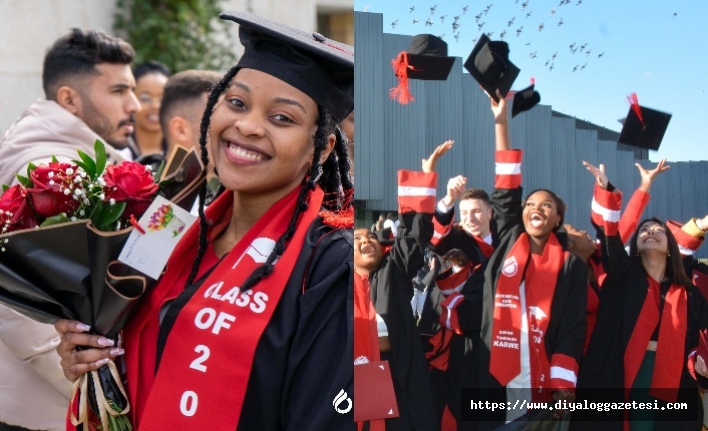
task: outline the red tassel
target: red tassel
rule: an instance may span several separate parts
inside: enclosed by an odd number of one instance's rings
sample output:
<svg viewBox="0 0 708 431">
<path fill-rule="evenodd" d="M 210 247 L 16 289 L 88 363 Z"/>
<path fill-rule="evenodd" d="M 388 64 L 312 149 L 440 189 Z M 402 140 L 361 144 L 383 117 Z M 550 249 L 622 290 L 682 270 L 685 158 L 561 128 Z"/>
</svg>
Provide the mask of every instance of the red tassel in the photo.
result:
<svg viewBox="0 0 708 431">
<path fill-rule="evenodd" d="M 530 78 L 531 85 L 535 85 L 535 78 L 533 77 Z"/>
<path fill-rule="evenodd" d="M 636 93 L 631 93 L 627 98 L 630 105 L 632 109 L 635 113 L 639 119 L 643 126 L 645 126 L 642 115 L 641 109 L 638 102 L 638 98 Z"/>
<path fill-rule="evenodd" d="M 390 98 L 397 101 L 402 104 L 407 104 L 412 101 L 414 101 L 414 99 L 410 92 L 408 81 L 408 56 L 407 52 L 403 51 L 391 62 L 392 64 L 393 70 L 398 79 L 398 83 L 397 87 L 391 88 L 389 92 Z"/>
</svg>

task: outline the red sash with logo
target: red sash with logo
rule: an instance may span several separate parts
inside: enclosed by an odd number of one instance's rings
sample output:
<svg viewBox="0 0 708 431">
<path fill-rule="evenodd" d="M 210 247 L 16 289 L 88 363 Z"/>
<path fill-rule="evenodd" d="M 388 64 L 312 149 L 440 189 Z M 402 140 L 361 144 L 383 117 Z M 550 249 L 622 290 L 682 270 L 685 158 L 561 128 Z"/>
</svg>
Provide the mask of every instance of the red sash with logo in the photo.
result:
<svg viewBox="0 0 708 431">
<path fill-rule="evenodd" d="M 308 207 L 299 220 L 293 237 L 270 275 L 247 292 L 240 292 L 239 286 L 270 254 L 277 240 L 285 231 L 296 206 L 299 192 L 298 188 L 272 206 L 223 259 L 180 312 L 167 339 L 158 373 L 151 388 L 140 388 L 150 390 L 139 425 L 139 429 L 224 429 L 233 430 L 238 424 L 258 341 L 270 320 L 300 254 L 307 230 L 319 214 L 323 194 L 320 188 L 310 194 Z M 178 248 L 184 255 L 175 258 L 183 264 L 193 258 L 197 247 Z M 152 367 L 153 362 L 146 362 L 141 366 Z"/>
<path fill-rule="evenodd" d="M 522 233 L 511 248 L 503 265 L 497 283 L 495 295 L 491 343 L 490 372 L 504 387 L 521 372 L 520 344 L 522 312 L 521 308 L 520 287 L 525 278 L 526 303 L 529 327 L 529 350 L 531 354 L 532 380 L 533 387 L 540 387 L 538 381 L 541 374 L 550 372 L 550 366 L 545 349 L 544 336 L 550 320 L 551 305 L 559 273 L 566 259 L 566 254 L 553 233 L 549 236 L 542 255 L 535 260 L 525 275 L 525 270 L 530 257 L 530 243 L 527 233 Z M 549 383 L 550 375 L 542 380 Z"/>
<path fill-rule="evenodd" d="M 642 362 L 649 342 L 658 322 L 661 317 L 657 343 L 656 358 L 651 385 L 650 394 L 654 397 L 669 402 L 676 401 L 685 358 L 684 348 L 687 326 L 687 293 L 685 288 L 680 285 L 672 284 L 667 293 L 661 316 L 659 316 L 660 296 L 660 284 L 648 275 L 647 279 L 649 286 L 646 297 L 624 354 L 626 396 L 633 384 Z"/>
</svg>

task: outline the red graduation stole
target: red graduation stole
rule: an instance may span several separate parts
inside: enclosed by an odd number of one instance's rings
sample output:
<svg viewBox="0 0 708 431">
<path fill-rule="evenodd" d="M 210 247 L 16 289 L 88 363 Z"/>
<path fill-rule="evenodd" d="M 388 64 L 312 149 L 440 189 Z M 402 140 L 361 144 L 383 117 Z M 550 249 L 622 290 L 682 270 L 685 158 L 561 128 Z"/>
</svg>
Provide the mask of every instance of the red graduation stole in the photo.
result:
<svg viewBox="0 0 708 431">
<path fill-rule="evenodd" d="M 490 244 L 486 243 L 482 238 L 476 236 L 472 236 L 475 240 L 483 255 L 488 259 L 490 258 L 494 251 L 494 247 Z"/>
<path fill-rule="evenodd" d="M 653 397 L 669 402 L 676 402 L 680 380 L 685 360 L 684 348 L 687 326 L 687 293 L 684 287 L 673 283 L 667 292 L 661 317 L 654 370 L 651 385 L 650 393 Z M 660 286 L 658 282 L 651 277 L 647 276 L 649 287 L 646 297 L 624 355 L 625 373 L 624 387 L 626 397 L 633 384 L 645 354 L 647 346 L 659 320 Z"/>
<path fill-rule="evenodd" d="M 530 262 L 530 241 L 526 233 L 522 233 L 511 248 L 503 265 L 497 283 L 495 295 L 491 343 L 490 372 L 502 386 L 506 385 L 521 372 L 520 346 L 521 342 L 521 320 L 522 316 L 520 292 L 521 282 L 525 280 L 526 304 L 529 328 L 529 351 L 532 357 L 532 383 L 535 388 L 550 383 L 550 364 L 546 353 L 544 337 L 550 318 L 552 301 L 559 273 L 566 259 L 566 253 L 556 238 L 555 234 L 550 235 L 543 250 L 543 254 Z"/>
<path fill-rule="evenodd" d="M 238 287 L 269 255 L 278 238 L 284 233 L 297 204 L 299 187 L 270 208 L 222 260 L 182 310 L 176 320 L 165 346 L 160 366 L 149 393 L 139 425 L 140 429 L 234 429 L 238 423 L 258 342 L 273 314 L 299 256 L 309 227 L 318 215 L 324 193 L 318 188 L 310 194 L 307 210 L 302 214 L 292 239 L 275 266 L 272 274 L 247 292 L 240 292 Z M 170 260 L 183 264 L 194 258 L 196 248 L 191 242 L 190 247 L 178 247 Z M 172 279 L 182 278 L 178 269 Z M 152 361 L 142 366 L 152 367 Z"/>
<path fill-rule="evenodd" d="M 380 352 L 378 342 L 378 335 L 376 317 L 376 312 L 372 303 L 370 293 L 370 285 L 368 277 L 362 277 L 356 273 L 354 275 L 354 358 L 355 366 L 360 363 L 371 363 L 380 361 Z M 385 431 L 385 420 L 379 419 L 369 421 L 370 427 L 370 431 Z M 361 421 L 356 423 L 359 431 L 363 429 L 364 422 Z M 355 409 L 356 407 L 357 399 L 355 398 Z"/>
</svg>

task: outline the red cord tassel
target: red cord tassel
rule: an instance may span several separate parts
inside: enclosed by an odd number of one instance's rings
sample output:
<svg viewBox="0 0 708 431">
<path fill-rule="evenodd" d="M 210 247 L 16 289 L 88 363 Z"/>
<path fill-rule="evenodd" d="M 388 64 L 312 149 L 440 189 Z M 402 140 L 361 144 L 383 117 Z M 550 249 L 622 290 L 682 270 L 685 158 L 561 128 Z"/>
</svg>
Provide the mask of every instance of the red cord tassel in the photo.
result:
<svg viewBox="0 0 708 431">
<path fill-rule="evenodd" d="M 638 98 L 636 93 L 631 93 L 627 98 L 630 105 L 632 109 L 635 113 L 639 119 L 643 126 L 645 126 L 645 124 L 642 115 L 641 109 L 638 102 Z"/>
<path fill-rule="evenodd" d="M 390 89 L 389 94 L 390 98 L 397 101 L 402 104 L 407 104 L 412 101 L 414 101 L 414 99 L 410 92 L 408 81 L 408 70 L 409 66 L 408 61 L 408 56 L 407 52 L 403 51 L 391 62 L 392 64 L 393 70 L 398 79 L 398 85 Z"/>
</svg>

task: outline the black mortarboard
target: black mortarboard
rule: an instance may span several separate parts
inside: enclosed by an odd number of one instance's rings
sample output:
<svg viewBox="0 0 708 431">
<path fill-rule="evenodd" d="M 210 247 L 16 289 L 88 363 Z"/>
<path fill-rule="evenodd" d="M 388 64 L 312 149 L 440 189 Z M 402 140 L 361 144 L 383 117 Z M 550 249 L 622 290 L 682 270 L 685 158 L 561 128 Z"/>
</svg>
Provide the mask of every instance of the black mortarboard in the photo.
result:
<svg viewBox="0 0 708 431">
<path fill-rule="evenodd" d="M 352 46 L 340 43 L 326 38 L 318 33 L 309 33 L 266 19 L 254 14 L 242 12 L 222 12 L 219 18 L 233 21 L 240 24 L 239 39 L 246 49 L 237 64 L 238 68 L 250 68 L 269 74 L 295 87 L 309 96 L 317 103 L 329 111 L 336 122 L 340 122 L 353 110 L 354 64 L 354 51 Z"/>
<path fill-rule="evenodd" d="M 641 106 L 637 103 L 632 102 L 629 112 L 625 120 L 618 142 L 636 147 L 654 150 L 658 150 L 672 115 L 668 113 L 663 112 Z M 629 100 L 632 101 L 632 95 Z M 636 96 L 633 100 L 636 102 Z"/>
<path fill-rule="evenodd" d="M 407 51 L 401 51 L 392 62 L 393 71 L 399 82 L 398 86 L 390 89 L 390 97 L 404 104 L 414 100 L 410 94 L 407 79 L 432 80 L 446 80 L 456 57 L 447 57 L 447 43 L 440 38 L 429 34 L 419 34 L 413 38 Z"/>
<path fill-rule="evenodd" d="M 534 89 L 535 85 L 533 82 L 530 86 L 522 90 L 518 91 L 514 94 L 512 106 L 512 118 L 518 114 L 525 111 L 529 110 L 539 103 L 541 99 L 540 94 Z"/>
<path fill-rule="evenodd" d="M 495 91 L 498 89 L 504 98 L 509 91 L 520 71 L 508 58 L 509 52 L 509 48 L 507 43 L 502 41 L 491 41 L 484 33 L 475 46 L 464 64 L 465 69 L 467 69 L 474 78 L 495 101 L 499 101 Z"/>
</svg>

